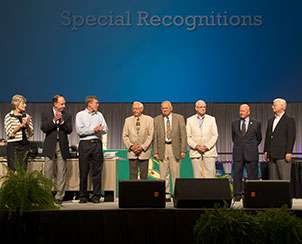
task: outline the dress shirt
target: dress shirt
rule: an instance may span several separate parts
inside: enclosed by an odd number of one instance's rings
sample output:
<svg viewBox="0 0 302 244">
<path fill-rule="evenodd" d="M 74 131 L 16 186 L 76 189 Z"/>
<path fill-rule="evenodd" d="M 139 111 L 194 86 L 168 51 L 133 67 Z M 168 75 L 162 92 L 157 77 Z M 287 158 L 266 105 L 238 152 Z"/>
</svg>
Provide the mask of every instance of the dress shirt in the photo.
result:
<svg viewBox="0 0 302 244">
<path fill-rule="evenodd" d="M 242 131 L 242 126 L 244 120 L 245 122 L 245 127 L 246 129 L 245 134 L 247 132 L 249 124 L 250 119 L 249 115 L 247 118 L 243 119 L 240 120 L 240 131 Z"/>
<path fill-rule="evenodd" d="M 108 128 L 105 120 L 101 112 L 98 111 L 90 113 L 88 109 L 85 109 L 85 110 L 78 112 L 76 116 L 76 130 L 81 140 L 102 139 L 102 135 L 107 133 L 108 132 Z M 98 126 L 100 125 L 104 128 L 101 132 L 96 132 L 95 133 L 94 128 Z"/>
<path fill-rule="evenodd" d="M 272 133 L 274 131 L 277 125 L 284 114 L 286 112 L 284 112 L 279 115 L 275 115 L 275 118 L 273 122 Z"/>
<path fill-rule="evenodd" d="M 197 117 L 199 124 L 200 132 L 202 132 L 202 128 L 204 120 L 204 116 L 200 117 L 198 114 Z"/>
<path fill-rule="evenodd" d="M 167 127 L 166 125 L 167 121 L 167 117 L 165 116 L 164 117 L 165 134 L 165 138 L 166 142 L 168 142 L 172 141 L 171 137 L 169 140 L 167 137 Z M 169 118 L 170 124 L 171 136 L 172 134 L 172 113 L 170 113 L 169 116 L 168 116 Z"/>
</svg>

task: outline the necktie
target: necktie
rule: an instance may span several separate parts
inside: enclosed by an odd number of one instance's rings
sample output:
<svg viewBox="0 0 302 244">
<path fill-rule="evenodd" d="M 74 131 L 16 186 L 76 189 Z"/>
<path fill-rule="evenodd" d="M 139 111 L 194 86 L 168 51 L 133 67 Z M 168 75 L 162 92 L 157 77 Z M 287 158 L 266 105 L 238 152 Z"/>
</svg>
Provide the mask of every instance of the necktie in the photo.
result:
<svg viewBox="0 0 302 244">
<path fill-rule="evenodd" d="M 171 138 L 171 129 L 169 117 L 167 117 L 166 126 L 166 128 L 167 132 L 166 130 L 167 138 L 169 141 Z"/>
<path fill-rule="evenodd" d="M 245 120 L 243 120 L 242 123 L 242 135 L 244 136 L 246 133 L 246 127 Z"/>
<path fill-rule="evenodd" d="M 139 116 L 136 121 L 136 130 L 137 134 L 139 134 L 140 126 L 140 121 Z"/>
</svg>

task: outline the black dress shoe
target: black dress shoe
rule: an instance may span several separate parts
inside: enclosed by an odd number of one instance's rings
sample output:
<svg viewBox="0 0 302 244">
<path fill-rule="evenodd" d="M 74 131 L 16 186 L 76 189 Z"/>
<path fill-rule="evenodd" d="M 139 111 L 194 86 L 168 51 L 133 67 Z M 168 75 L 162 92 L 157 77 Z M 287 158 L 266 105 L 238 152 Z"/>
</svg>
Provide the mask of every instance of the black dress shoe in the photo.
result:
<svg viewBox="0 0 302 244">
<path fill-rule="evenodd" d="M 80 198 L 80 199 L 79 203 L 84 204 L 82 203 L 87 203 L 89 201 L 85 198 Z"/>
<path fill-rule="evenodd" d="M 100 199 L 98 198 L 94 198 L 93 200 L 92 198 L 92 203 L 100 203 Z"/>
</svg>

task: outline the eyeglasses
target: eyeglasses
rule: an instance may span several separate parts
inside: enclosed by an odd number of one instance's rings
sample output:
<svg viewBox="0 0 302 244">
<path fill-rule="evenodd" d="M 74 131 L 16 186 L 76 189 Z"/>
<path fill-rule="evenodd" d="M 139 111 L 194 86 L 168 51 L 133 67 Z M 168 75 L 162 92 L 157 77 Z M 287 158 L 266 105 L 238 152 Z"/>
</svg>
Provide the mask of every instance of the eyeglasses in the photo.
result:
<svg viewBox="0 0 302 244">
<path fill-rule="evenodd" d="M 196 106 L 196 108 L 206 108 L 206 106 Z"/>
</svg>

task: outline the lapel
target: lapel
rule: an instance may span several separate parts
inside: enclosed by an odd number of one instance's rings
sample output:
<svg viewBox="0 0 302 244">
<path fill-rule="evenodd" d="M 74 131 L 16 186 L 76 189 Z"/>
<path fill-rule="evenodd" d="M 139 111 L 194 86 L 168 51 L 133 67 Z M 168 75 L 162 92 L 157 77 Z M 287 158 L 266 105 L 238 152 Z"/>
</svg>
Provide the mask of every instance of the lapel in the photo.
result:
<svg viewBox="0 0 302 244">
<path fill-rule="evenodd" d="M 248 126 L 248 128 L 245 135 L 249 132 L 254 125 L 254 121 L 250 118 Z"/>
<path fill-rule="evenodd" d="M 165 138 L 165 130 L 164 117 L 165 116 L 161 115 L 160 120 L 160 126 L 161 124 L 160 128 L 161 132 L 164 136 Z"/>
<path fill-rule="evenodd" d="M 172 136 L 175 132 L 176 130 L 177 132 L 177 127 L 176 129 L 177 125 L 177 119 L 175 118 L 177 118 L 174 114 L 173 112 L 172 115 L 172 129 L 171 134 Z"/>
<path fill-rule="evenodd" d="M 243 137 L 242 132 L 240 127 L 241 123 L 241 119 L 238 119 L 236 123 L 237 125 L 234 127 L 237 128 L 238 132 L 238 134 L 241 136 L 239 137 Z"/>
<path fill-rule="evenodd" d="M 271 133 L 274 134 L 277 130 L 278 132 L 278 127 L 279 129 L 281 125 L 282 127 L 282 125 L 286 119 L 285 116 L 286 118 L 286 113 L 283 114 L 283 115 L 276 126 L 274 131 Z M 274 120 L 273 118 L 271 128 L 273 128 L 273 124 Z"/>
</svg>

